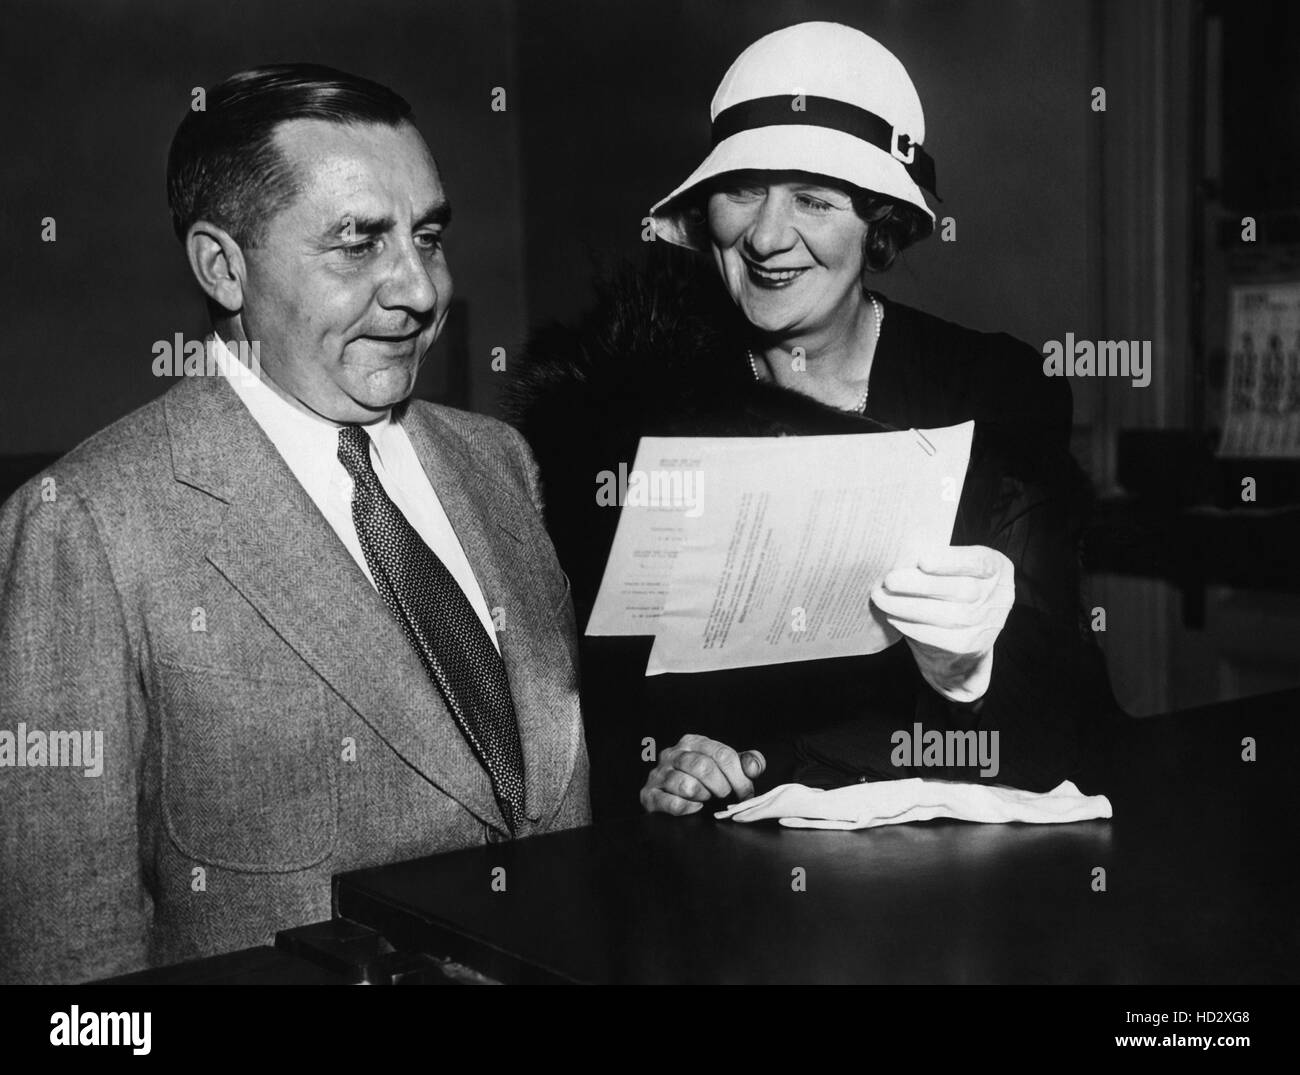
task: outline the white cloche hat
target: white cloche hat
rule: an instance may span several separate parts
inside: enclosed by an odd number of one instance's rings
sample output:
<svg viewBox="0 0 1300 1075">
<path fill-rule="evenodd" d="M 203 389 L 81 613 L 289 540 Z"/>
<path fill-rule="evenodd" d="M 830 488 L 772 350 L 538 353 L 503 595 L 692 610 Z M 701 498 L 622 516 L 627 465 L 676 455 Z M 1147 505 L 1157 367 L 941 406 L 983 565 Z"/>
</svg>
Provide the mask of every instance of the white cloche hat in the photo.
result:
<svg viewBox="0 0 1300 1075">
<path fill-rule="evenodd" d="M 924 115 L 917 91 L 901 62 L 876 40 L 856 29 L 831 22 L 806 22 L 768 34 L 746 48 L 726 72 L 710 104 L 713 149 L 691 176 L 650 210 L 657 237 L 688 248 L 698 245 L 684 217 L 684 194 L 711 178 L 737 170 L 796 170 L 819 174 L 911 204 L 926 213 L 932 231 L 935 217 L 921 194 L 922 186 L 937 197 L 933 160 L 921 144 L 925 137 Z"/>
</svg>

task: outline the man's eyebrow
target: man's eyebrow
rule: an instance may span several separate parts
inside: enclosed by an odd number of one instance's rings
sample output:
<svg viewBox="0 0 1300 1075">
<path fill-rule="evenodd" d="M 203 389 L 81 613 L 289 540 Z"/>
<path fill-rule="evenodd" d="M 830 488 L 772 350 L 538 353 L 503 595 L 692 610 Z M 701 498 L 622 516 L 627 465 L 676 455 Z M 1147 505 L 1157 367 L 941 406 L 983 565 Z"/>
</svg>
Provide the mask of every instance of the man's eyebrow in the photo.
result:
<svg viewBox="0 0 1300 1075">
<path fill-rule="evenodd" d="M 391 217 L 369 217 L 345 214 L 325 230 L 323 237 L 330 240 L 339 239 L 347 240 L 363 237 L 381 235 L 392 229 L 395 222 Z"/>
<path fill-rule="evenodd" d="M 452 214 L 450 202 L 440 201 L 432 205 L 416 218 L 413 227 L 417 228 L 433 224 L 443 227 L 450 225 Z"/>
<path fill-rule="evenodd" d="M 379 216 L 371 217 L 346 214 L 325 230 L 324 238 L 331 240 L 340 239 L 348 240 L 360 237 L 372 237 L 382 235 L 392 230 L 396 225 L 396 221 L 390 216 Z M 451 217 L 451 208 L 448 202 L 442 201 L 432 205 L 421 214 L 413 223 L 413 229 L 423 227 L 432 224 L 445 227 L 449 224 Z"/>
</svg>

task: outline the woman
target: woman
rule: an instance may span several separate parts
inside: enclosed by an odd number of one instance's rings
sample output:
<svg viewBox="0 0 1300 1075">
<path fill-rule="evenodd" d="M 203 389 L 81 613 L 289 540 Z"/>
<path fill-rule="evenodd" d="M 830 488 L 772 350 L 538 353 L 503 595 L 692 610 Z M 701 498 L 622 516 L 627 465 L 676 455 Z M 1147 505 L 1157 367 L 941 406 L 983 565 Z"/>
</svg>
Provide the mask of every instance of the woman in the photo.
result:
<svg viewBox="0 0 1300 1075">
<path fill-rule="evenodd" d="M 651 210 L 657 237 L 695 252 L 605 287 L 597 308 L 575 331 L 552 327 L 534 337 L 513 390 L 514 412 L 539 461 L 553 539 L 573 587 L 579 625 L 590 613 L 617 522 L 617 510 L 597 506 L 594 475 L 631 460 L 643 435 L 808 435 L 938 427 L 975 419 L 977 431 L 950 548 L 934 550 L 888 574 L 872 601 L 906 641 L 873 655 L 688 675 L 644 676 L 649 640 L 583 639 L 584 711 L 592 763 L 593 808 L 599 817 L 634 810 L 637 800 L 648 810 L 688 815 L 730 796 L 749 797 L 759 779 L 829 787 L 866 779 L 918 776 L 976 780 L 976 770 L 897 766 L 892 739 L 898 730 L 996 729 L 1000 738 L 1000 782 L 1046 791 L 1069 774 L 1110 701 L 1103 668 L 1079 621 L 1076 543 L 1088 490 L 1068 451 L 1072 401 L 1066 380 L 1045 378 L 1037 352 L 1006 336 L 975 333 L 895 303 L 876 292 L 870 279 L 935 225 L 919 186 L 935 190 L 920 101 L 901 63 L 871 37 L 836 23 L 807 23 L 769 34 L 742 53 L 723 79 L 712 105 L 714 148 L 693 175 Z"/>
</svg>

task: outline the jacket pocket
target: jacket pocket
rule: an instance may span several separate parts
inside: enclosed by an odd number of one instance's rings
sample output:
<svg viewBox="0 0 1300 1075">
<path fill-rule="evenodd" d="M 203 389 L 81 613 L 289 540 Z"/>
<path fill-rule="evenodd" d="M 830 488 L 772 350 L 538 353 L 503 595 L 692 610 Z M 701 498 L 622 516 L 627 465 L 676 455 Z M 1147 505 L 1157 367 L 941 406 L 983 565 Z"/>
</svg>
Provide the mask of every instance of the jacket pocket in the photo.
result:
<svg viewBox="0 0 1300 1075">
<path fill-rule="evenodd" d="M 177 848 L 189 858 L 233 870 L 258 873 L 294 872 L 319 864 L 333 852 L 337 836 L 336 742 L 330 735 L 326 684 L 311 677 L 270 677 L 229 670 L 163 665 L 158 666 L 160 714 L 162 809 L 167 832 Z"/>
</svg>

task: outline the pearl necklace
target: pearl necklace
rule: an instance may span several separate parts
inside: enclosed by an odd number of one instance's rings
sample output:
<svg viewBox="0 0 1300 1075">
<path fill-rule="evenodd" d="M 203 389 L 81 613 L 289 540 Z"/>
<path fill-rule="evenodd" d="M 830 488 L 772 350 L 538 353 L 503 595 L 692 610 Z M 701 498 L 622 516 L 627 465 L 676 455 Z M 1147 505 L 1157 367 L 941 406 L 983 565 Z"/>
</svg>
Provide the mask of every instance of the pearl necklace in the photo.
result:
<svg viewBox="0 0 1300 1075">
<path fill-rule="evenodd" d="M 876 331 L 876 347 L 878 345 L 883 319 L 883 308 L 874 294 L 868 293 L 868 297 L 872 305 Z M 756 382 L 762 383 L 757 364 L 757 356 L 753 350 L 749 350 L 747 354 L 753 376 Z M 855 413 L 864 414 L 869 394 L 869 378 L 868 383 L 864 389 L 860 399 L 854 409 Z"/>
</svg>

